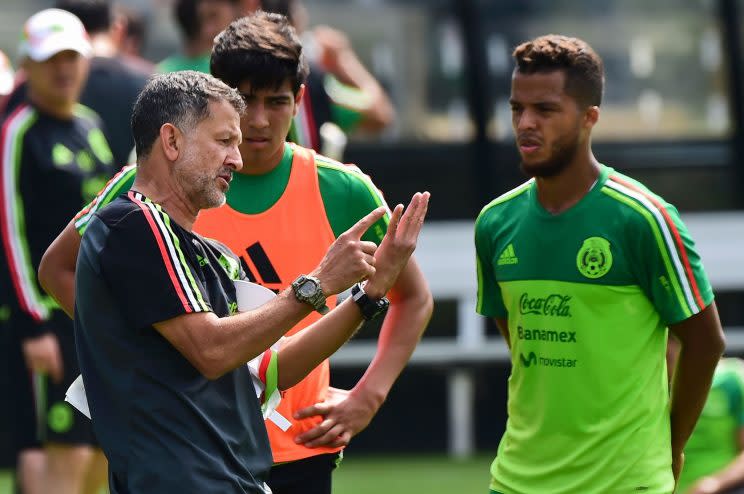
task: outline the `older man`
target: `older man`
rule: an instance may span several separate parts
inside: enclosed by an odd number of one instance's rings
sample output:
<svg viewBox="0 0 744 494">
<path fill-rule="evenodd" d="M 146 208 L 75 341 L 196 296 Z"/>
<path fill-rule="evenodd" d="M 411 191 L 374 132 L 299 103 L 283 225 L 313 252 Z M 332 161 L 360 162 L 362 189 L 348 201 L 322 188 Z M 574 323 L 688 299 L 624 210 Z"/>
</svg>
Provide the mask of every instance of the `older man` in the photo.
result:
<svg viewBox="0 0 744 494">
<path fill-rule="evenodd" d="M 363 303 L 384 304 L 384 296 L 408 261 L 425 216 L 429 193 L 415 195 L 405 215 L 400 204 L 393 212 L 388 232 L 378 249 L 374 243 L 360 240 L 363 233 L 385 213 L 383 207 L 374 210 L 338 238 L 316 269 L 255 311 L 235 315 L 236 299 L 234 281 L 243 276 L 238 258 L 222 245 L 190 231 L 201 209 L 222 206 L 233 172 L 243 167 L 237 145 L 241 142 L 240 117 L 245 105 L 239 93 L 213 77 L 195 72 L 179 72 L 156 77 L 144 89 L 135 106 L 132 123 L 139 162 L 138 174 L 132 190 L 95 215 L 82 239 L 76 275 L 75 325 L 78 351 L 95 430 L 110 461 L 110 488 L 113 493 L 144 492 L 267 492 L 264 484 L 272 459 L 263 419 L 245 363 L 262 353 L 268 370 L 281 361 L 278 383 L 280 390 L 291 386 L 343 344 L 361 322 Z M 291 327 L 314 310 L 325 310 L 325 297 L 344 290 L 366 277 L 366 286 L 355 285 L 358 293 L 312 326 L 283 340 L 277 354 L 263 353 Z"/>
</svg>

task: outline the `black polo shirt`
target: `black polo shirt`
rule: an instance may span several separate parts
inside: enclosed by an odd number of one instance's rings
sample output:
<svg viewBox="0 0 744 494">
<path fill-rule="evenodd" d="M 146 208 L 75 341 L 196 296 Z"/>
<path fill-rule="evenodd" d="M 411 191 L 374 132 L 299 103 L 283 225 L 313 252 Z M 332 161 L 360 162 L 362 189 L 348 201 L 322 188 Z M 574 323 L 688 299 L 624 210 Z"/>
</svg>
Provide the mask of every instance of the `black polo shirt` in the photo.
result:
<svg viewBox="0 0 744 494">
<path fill-rule="evenodd" d="M 77 349 L 95 431 L 109 462 L 112 493 L 262 493 L 272 459 L 264 422 L 248 369 L 245 365 L 215 380 L 206 379 L 152 325 L 186 313 L 210 311 L 221 317 L 233 314 L 237 306 L 233 280 L 244 277 L 237 257 L 223 245 L 181 228 L 156 204 L 132 190 L 96 214 L 82 238 L 76 273 L 75 333 Z"/>
</svg>

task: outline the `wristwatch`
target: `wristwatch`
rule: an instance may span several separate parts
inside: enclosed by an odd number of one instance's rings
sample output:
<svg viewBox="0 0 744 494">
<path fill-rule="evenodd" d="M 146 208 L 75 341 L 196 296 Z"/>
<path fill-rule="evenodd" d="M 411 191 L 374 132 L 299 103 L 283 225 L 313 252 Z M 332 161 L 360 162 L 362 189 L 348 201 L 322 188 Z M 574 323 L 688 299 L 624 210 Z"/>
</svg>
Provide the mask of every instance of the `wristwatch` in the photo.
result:
<svg viewBox="0 0 744 494">
<path fill-rule="evenodd" d="M 318 279 L 312 276 L 300 275 L 291 285 L 297 299 L 301 302 L 309 304 L 312 308 L 323 315 L 329 312 L 329 308 L 326 304 L 326 297 L 323 293 Z"/>
<path fill-rule="evenodd" d="M 365 320 L 371 320 L 386 312 L 389 306 L 389 300 L 385 297 L 378 299 L 373 299 L 369 297 L 360 283 L 353 285 L 351 291 L 351 296 L 354 301 L 360 308 L 362 315 Z"/>
</svg>

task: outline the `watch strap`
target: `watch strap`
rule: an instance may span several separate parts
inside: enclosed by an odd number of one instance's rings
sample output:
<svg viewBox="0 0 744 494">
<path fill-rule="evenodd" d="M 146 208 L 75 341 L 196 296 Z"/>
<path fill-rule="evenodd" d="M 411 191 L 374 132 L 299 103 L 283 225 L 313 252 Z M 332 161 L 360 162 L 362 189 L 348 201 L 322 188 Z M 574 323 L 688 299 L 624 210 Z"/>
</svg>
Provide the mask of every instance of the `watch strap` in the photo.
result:
<svg viewBox="0 0 744 494">
<path fill-rule="evenodd" d="M 353 285 L 351 291 L 351 298 L 356 303 L 360 310 L 364 319 L 368 321 L 374 319 L 386 311 L 389 305 L 389 300 L 385 297 L 378 299 L 371 299 L 364 290 L 361 284 L 359 283 Z"/>
<path fill-rule="evenodd" d="M 313 307 L 313 309 L 323 315 L 327 314 L 330 310 L 326 303 L 326 297 L 323 293 L 320 287 L 320 281 L 314 277 L 306 275 L 300 275 L 291 285 L 296 298 L 301 302 L 306 303 Z M 307 283 L 313 283 L 316 288 L 315 294 L 309 296 L 305 295 L 301 292 L 301 287 Z"/>
</svg>

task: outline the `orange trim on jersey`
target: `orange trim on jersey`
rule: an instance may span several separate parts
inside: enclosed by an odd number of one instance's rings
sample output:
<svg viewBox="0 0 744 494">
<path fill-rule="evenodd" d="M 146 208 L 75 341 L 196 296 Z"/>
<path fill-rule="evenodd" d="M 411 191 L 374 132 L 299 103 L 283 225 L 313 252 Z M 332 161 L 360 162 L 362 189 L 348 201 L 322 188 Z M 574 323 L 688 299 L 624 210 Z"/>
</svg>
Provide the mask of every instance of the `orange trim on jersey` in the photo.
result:
<svg viewBox="0 0 744 494">
<path fill-rule="evenodd" d="M 186 313 L 191 313 L 193 311 L 182 288 L 179 280 L 175 273 L 173 263 L 174 261 L 168 253 L 164 242 L 162 233 L 156 224 L 148 207 L 141 201 L 137 197 L 134 192 L 130 191 L 127 195 L 131 201 L 138 205 L 143 212 L 146 220 L 150 227 L 161 254 L 168 274 Z"/>
<path fill-rule="evenodd" d="M 664 206 L 658 199 L 644 190 L 629 182 L 620 178 L 616 175 L 610 175 L 610 179 L 641 194 L 653 203 L 659 210 L 662 214 L 674 237 L 677 249 L 683 263 L 685 272 L 697 303 L 701 310 L 706 306 L 700 293 L 694 273 L 688 258 L 686 249 L 678 230 L 674 222 Z"/>
<path fill-rule="evenodd" d="M 293 146 L 294 154 L 289 179 L 284 192 L 277 202 L 265 211 L 257 214 L 243 214 L 226 205 L 219 208 L 201 211 L 194 225 L 194 231 L 222 242 L 238 255 L 251 280 L 276 291 L 285 290 L 300 274 L 308 274 L 319 264 L 335 237 L 327 216 L 320 191 L 314 151 L 298 146 Z M 284 392 L 277 411 L 293 424 L 285 433 L 270 421 L 266 422 L 275 463 L 293 461 L 321 454 L 336 452 L 342 448 L 307 448 L 294 442 L 296 436 L 313 428 L 322 421 L 321 417 L 299 420 L 293 419 L 293 414 L 298 410 L 324 400 L 329 386 L 329 365 L 327 359 L 295 386 Z M 286 334 L 291 336 L 319 319 L 321 314 L 313 312 Z M 329 297 L 328 306 L 335 307 L 336 297 Z"/>
</svg>

